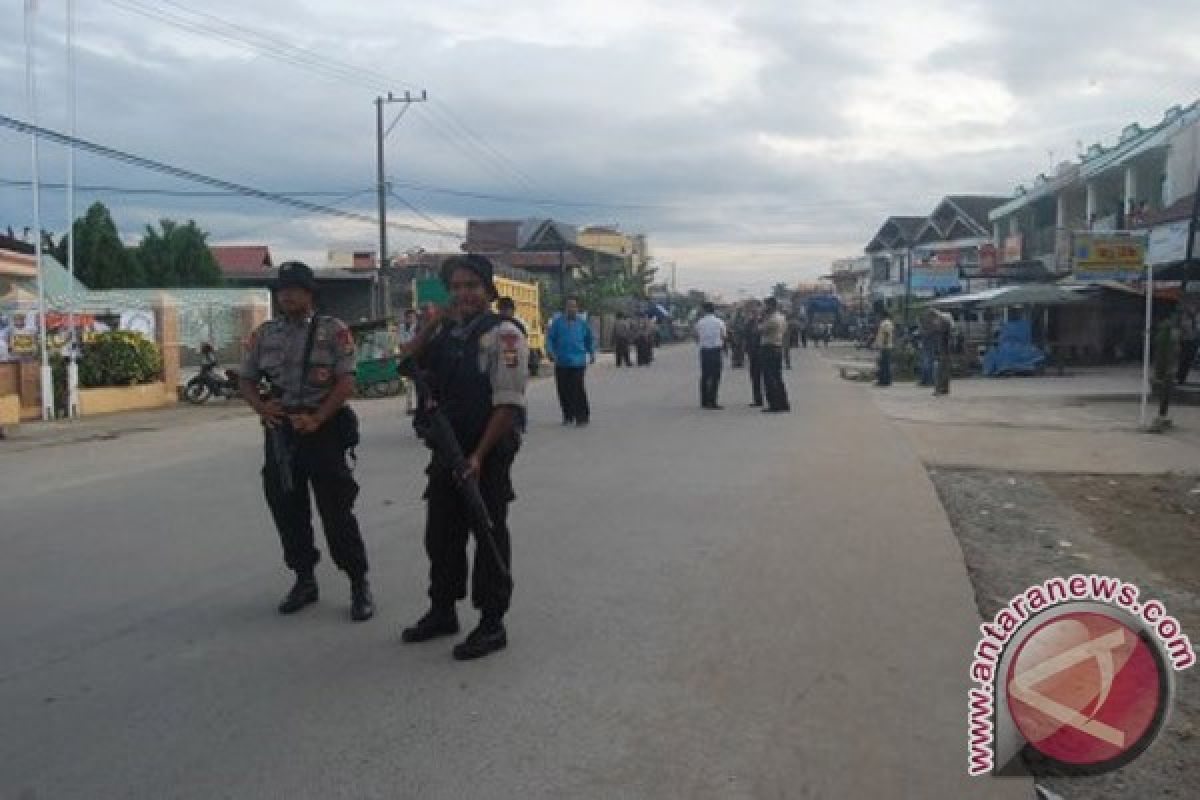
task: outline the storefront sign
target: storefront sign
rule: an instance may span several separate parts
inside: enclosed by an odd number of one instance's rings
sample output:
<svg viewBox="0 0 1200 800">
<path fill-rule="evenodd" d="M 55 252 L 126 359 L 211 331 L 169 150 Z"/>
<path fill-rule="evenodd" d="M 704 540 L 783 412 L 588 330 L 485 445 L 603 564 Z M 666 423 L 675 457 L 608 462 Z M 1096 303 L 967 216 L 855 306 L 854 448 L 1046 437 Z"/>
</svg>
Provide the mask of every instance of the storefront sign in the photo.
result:
<svg viewBox="0 0 1200 800">
<path fill-rule="evenodd" d="M 1073 238 L 1072 250 L 1073 272 L 1077 279 L 1095 281 L 1104 280 L 1127 281 L 1139 278 L 1144 270 L 1146 254 L 1146 241 L 1144 236 L 1123 236 L 1111 234 L 1076 233 Z"/>
<path fill-rule="evenodd" d="M 29 356 L 36 355 L 38 351 L 37 342 L 37 335 L 28 333 L 17 333 L 15 332 L 10 335 L 9 346 L 10 353 L 17 356 Z"/>
<path fill-rule="evenodd" d="M 955 249 L 935 251 L 916 251 L 912 273 L 912 286 L 913 290 L 950 291 L 960 288 L 959 275 L 959 251 Z"/>
<path fill-rule="evenodd" d="M 986 276 L 992 276 L 996 274 L 998 269 L 998 253 L 996 247 L 989 243 L 981 246 L 979 252 L 979 270 L 981 275 Z"/>
<path fill-rule="evenodd" d="M 1003 263 L 1015 263 L 1022 260 L 1023 250 L 1023 239 L 1021 234 L 1014 234 L 1005 238 L 1003 244 Z"/>
</svg>

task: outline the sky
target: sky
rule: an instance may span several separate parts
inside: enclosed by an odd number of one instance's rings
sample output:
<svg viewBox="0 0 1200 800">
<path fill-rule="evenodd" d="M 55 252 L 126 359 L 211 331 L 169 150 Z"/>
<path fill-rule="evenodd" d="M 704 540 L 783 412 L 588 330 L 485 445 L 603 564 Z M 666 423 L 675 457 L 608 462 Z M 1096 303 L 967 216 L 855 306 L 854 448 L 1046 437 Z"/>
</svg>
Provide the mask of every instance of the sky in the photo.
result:
<svg viewBox="0 0 1200 800">
<path fill-rule="evenodd" d="M 1095 142 L 1111 144 L 1128 123 L 1157 124 L 1167 107 L 1200 98 L 1200 53 L 1190 32 L 1194 0 L 1160 0 L 1136 5 L 1096 0 L 825 1 L 446 0 L 436 3 L 254 0 L 74 0 L 78 137 L 191 170 L 270 191 L 335 193 L 317 201 L 375 215 L 375 97 L 382 92 L 428 91 L 429 102 L 411 105 L 386 139 L 387 176 L 401 199 L 389 202 L 391 221 L 462 234 L 467 218 L 554 217 L 573 224 L 617 224 L 626 232 L 645 232 L 664 275 L 674 263 L 678 284 L 731 296 L 827 274 L 832 259 L 857 255 L 888 215 L 924 215 L 946 194 L 1007 194 Z M 374 247 L 376 232 L 370 223 L 310 214 L 244 198 L 113 194 L 87 191 L 76 194 L 77 214 L 96 198 L 110 206 L 123 236 L 134 242 L 145 224 L 164 217 L 196 220 L 214 243 L 266 243 L 278 261 L 299 257 L 319 264 L 328 248 Z M 65 0 L 36 0 L 33 35 L 38 119 L 46 128 L 68 131 Z M 31 176 L 29 137 L 0 128 L 0 229 L 32 222 Z M 7 36 L 0 37 L 0 114 L 29 121 L 25 44 L 20 23 L 26 0 L 0 0 Z M 195 191 L 206 188 L 89 154 L 76 156 L 78 184 Z M 391 230 L 389 251 L 454 249 L 453 236 Z M 67 216 L 63 191 L 42 191 L 43 227 L 61 232 Z M 44 182 L 65 180 L 64 148 L 42 143 L 39 175 Z M 388 124 L 403 106 L 390 105 Z"/>
</svg>

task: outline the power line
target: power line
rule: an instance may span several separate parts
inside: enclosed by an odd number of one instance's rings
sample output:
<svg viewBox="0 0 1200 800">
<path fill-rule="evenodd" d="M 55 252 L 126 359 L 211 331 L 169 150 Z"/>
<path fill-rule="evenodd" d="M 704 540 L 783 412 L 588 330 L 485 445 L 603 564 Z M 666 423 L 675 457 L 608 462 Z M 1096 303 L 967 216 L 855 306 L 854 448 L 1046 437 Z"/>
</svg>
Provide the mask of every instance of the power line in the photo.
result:
<svg viewBox="0 0 1200 800">
<path fill-rule="evenodd" d="M 674 208 L 680 209 L 685 207 L 660 204 L 614 203 L 562 200 L 498 194 L 469 190 L 441 187 L 409 181 L 392 181 L 393 185 L 417 191 L 467 198 L 486 200 L 501 203 L 546 207 L 628 210 L 651 209 L 665 210 Z"/>
<path fill-rule="evenodd" d="M 0 126 L 5 127 L 64 145 L 71 145 L 81 150 L 149 170 L 246 196 L 294 208 L 311 213 L 322 214 L 374 225 L 378 220 L 368 215 L 336 208 L 216 178 L 142 157 L 120 150 L 66 135 L 56 131 L 24 122 L 4 115 L 0 115 Z M 401 230 L 438 235 L 447 235 L 443 232 L 399 223 L 389 225 Z"/>
<path fill-rule="evenodd" d="M 101 185 L 86 185 L 76 184 L 74 190 L 91 193 L 106 193 L 136 196 L 141 195 L 175 197 L 218 198 L 240 196 L 241 192 L 229 191 L 178 190 L 157 188 Z M 372 187 L 351 192 L 326 190 L 318 191 L 277 191 L 272 193 L 287 197 L 328 197 L 346 200 L 373 191 Z M 26 180 L 0 179 L 0 185 L 26 189 L 31 188 L 33 182 Z M 44 190 L 60 191 L 66 189 L 65 183 L 39 181 L 40 188 Z"/>
<path fill-rule="evenodd" d="M 414 204 L 394 191 L 389 184 L 387 191 L 389 195 L 400 202 L 409 209 L 427 222 L 441 230 L 447 235 L 452 236 L 459 235 L 451 231 Z"/>
<path fill-rule="evenodd" d="M 136 0 L 105 0 L 111 5 L 142 17 L 171 25 L 199 36 L 215 38 L 228 43 L 241 45 L 261 54 L 319 74 L 329 79 L 355 84 L 376 91 L 407 85 L 378 71 L 338 61 L 310 50 L 293 45 L 278 43 L 278 36 L 270 35 L 241 24 L 232 22 L 208 13 L 194 10 L 175 2 L 164 0 L 175 12 L 150 6 Z M 438 119 L 424 117 L 445 140 L 468 157 L 502 173 L 506 171 L 530 188 L 537 187 L 510 159 L 484 140 L 445 107 Z M 461 135 L 455 135 L 454 127 Z"/>
</svg>

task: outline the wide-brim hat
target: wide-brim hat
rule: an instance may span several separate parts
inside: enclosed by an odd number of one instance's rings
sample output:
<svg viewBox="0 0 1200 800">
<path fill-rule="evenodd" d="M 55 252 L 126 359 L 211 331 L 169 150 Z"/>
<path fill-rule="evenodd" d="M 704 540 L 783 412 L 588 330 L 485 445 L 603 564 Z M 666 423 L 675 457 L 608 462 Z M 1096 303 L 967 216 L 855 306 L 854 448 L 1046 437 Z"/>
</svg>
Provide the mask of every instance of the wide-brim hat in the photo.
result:
<svg viewBox="0 0 1200 800">
<path fill-rule="evenodd" d="M 297 261 L 289 261 L 280 265 L 277 277 L 272 284 L 272 289 L 277 291 L 287 288 L 301 288 L 316 293 L 318 285 L 314 272 L 307 264 Z"/>
<path fill-rule="evenodd" d="M 483 255 L 469 254 L 452 256 L 443 262 L 440 269 L 440 277 L 444 285 L 449 289 L 451 275 L 457 269 L 466 269 L 475 273 L 483 282 L 491 300 L 495 300 L 499 295 L 494 283 L 494 268 L 491 261 Z"/>
</svg>

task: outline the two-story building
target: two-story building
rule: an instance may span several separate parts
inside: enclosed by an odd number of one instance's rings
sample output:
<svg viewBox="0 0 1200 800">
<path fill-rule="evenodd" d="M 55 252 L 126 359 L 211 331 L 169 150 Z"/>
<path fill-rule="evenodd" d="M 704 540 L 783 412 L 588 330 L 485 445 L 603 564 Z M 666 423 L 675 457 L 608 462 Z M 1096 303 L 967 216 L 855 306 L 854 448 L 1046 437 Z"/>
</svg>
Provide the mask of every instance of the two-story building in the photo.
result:
<svg viewBox="0 0 1200 800">
<path fill-rule="evenodd" d="M 1074 162 L 1062 162 L 1051 176 L 1038 174 L 1031 187 L 1018 186 L 1013 199 L 989 211 L 993 240 L 1002 265 L 1038 262 L 1050 275 L 1065 275 L 1071 271 L 1072 235 L 1081 232 L 1134 230 L 1195 190 L 1200 151 L 1200 102 L 1186 108 L 1175 106 L 1167 110 L 1160 122 L 1146 129 L 1136 123 L 1127 126 L 1113 145 L 1093 144 Z"/>
<path fill-rule="evenodd" d="M 607 248 L 618 240 L 606 230 L 602 232 L 594 230 L 590 238 L 582 238 L 579 228 L 553 219 L 535 218 L 522 220 L 468 220 L 466 241 L 463 246 L 464 251 L 486 255 L 500 267 L 507 267 L 527 272 L 543 279 L 553 286 L 568 289 L 584 270 L 594 275 L 630 274 L 634 252 L 632 242 L 609 249 L 599 249 L 594 245 L 601 241 Z"/>
<path fill-rule="evenodd" d="M 871 263 L 871 302 L 884 304 L 892 308 L 905 296 L 907 271 L 910 265 L 917 236 L 927 220 L 926 216 L 892 216 L 887 218 L 864 249 Z"/>
<path fill-rule="evenodd" d="M 870 256 L 837 259 L 832 262 L 830 274 L 820 276 L 831 283 L 841 306 L 855 316 L 865 315 L 869 309 L 869 304 L 872 270 Z"/>
<path fill-rule="evenodd" d="M 913 295 L 924 296 L 991 287 L 997 278 L 996 262 L 992 255 L 992 230 L 988 215 L 990 211 L 1004 204 L 1009 198 L 987 195 L 948 195 L 940 201 L 917 232 L 914 241 L 911 287 Z"/>
</svg>

